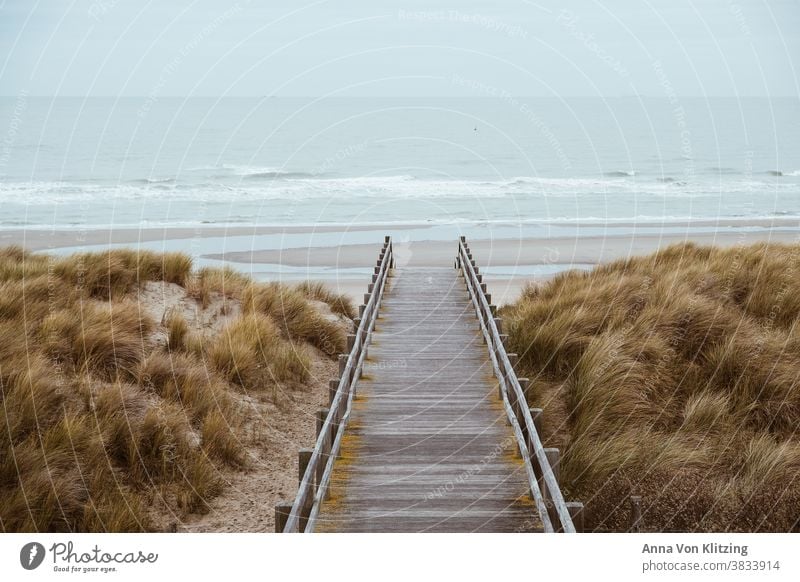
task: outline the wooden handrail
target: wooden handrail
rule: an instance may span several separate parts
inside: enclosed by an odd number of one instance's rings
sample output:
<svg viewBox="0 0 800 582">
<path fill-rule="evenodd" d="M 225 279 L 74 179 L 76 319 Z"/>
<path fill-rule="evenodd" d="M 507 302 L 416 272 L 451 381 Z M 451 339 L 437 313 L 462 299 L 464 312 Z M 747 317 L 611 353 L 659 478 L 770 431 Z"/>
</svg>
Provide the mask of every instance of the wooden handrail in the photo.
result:
<svg viewBox="0 0 800 582">
<path fill-rule="evenodd" d="M 298 491 L 281 531 L 285 533 L 313 531 L 320 507 L 326 496 L 334 463 L 338 455 L 346 425 L 349 419 L 356 387 L 363 365 L 371 335 L 374 329 L 388 274 L 394 263 L 391 238 L 386 236 L 369 288 L 371 292 L 365 295 L 365 304 L 360 307 L 360 318 L 351 349 L 341 370 L 337 388 L 324 421 L 321 425 L 314 448 L 302 477 Z"/>
<path fill-rule="evenodd" d="M 506 352 L 501 333 L 482 284 L 482 278 L 478 273 L 465 239 L 462 235 L 459 240 L 456 266 L 461 269 L 489 351 L 495 374 L 498 380 L 505 410 L 511 424 L 524 462 L 530 485 L 531 495 L 539 511 L 545 532 L 558 531 L 575 534 L 575 528 L 567 506 L 529 410 L 524 392 L 511 362 Z M 539 480 L 543 483 L 547 499 L 542 495 Z"/>
</svg>

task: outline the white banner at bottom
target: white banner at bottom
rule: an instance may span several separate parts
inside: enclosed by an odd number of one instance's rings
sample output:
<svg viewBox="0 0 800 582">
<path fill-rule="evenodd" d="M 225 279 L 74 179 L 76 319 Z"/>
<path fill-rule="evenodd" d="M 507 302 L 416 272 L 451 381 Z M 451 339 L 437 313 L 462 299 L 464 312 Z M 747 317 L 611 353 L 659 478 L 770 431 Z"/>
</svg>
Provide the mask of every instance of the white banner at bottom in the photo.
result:
<svg viewBox="0 0 800 582">
<path fill-rule="evenodd" d="M 613 534 L 548 535 L 540 534 L 330 534 L 302 535 L 250 534 L 0 534 L 0 580 L 60 580 L 99 581 L 209 579 L 221 581 L 243 579 L 272 579 L 373 581 L 403 579 L 494 580 L 549 577 L 569 579 L 579 576 L 619 580 L 800 580 L 800 537 L 792 534 Z"/>
</svg>

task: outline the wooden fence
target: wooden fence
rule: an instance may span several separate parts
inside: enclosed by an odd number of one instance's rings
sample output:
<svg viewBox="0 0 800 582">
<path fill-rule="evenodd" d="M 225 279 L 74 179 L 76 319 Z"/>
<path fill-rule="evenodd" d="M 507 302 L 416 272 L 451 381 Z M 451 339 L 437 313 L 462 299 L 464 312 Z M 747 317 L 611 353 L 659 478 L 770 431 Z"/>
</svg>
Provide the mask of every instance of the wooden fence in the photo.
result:
<svg viewBox="0 0 800 582">
<path fill-rule="evenodd" d="M 317 439 L 313 450 L 301 450 L 299 454 L 299 468 L 300 482 L 297 494 L 292 504 L 278 503 L 275 507 L 275 532 L 312 532 L 321 505 L 325 498 L 334 464 L 339 452 L 366 355 L 372 332 L 374 328 L 388 275 L 394 263 L 391 238 L 387 236 L 374 269 L 372 280 L 364 297 L 364 304 L 359 307 L 359 316 L 355 321 L 356 332 L 348 336 L 349 353 L 339 355 L 339 380 L 331 380 L 329 408 L 317 412 Z"/>
<path fill-rule="evenodd" d="M 464 237 L 460 237 L 455 266 L 461 270 L 473 306 L 479 319 L 483 338 L 488 347 L 492 365 L 508 420 L 512 427 L 528 479 L 531 497 L 537 508 L 545 532 L 574 532 L 582 530 L 583 506 L 580 502 L 565 502 L 558 484 L 559 449 L 544 448 L 540 436 L 541 410 L 528 408 L 525 392 L 529 380 L 516 377 L 516 354 L 506 354 L 501 318 L 496 317 L 496 310 Z M 374 270 L 373 276 L 355 322 L 355 333 L 348 336 L 349 353 L 339 355 L 339 379 L 330 381 L 330 407 L 317 412 L 317 440 L 313 449 L 304 449 L 299 452 L 299 488 L 293 503 L 278 503 L 275 507 L 275 532 L 313 532 L 320 507 L 326 496 L 334 465 L 339 452 L 369 344 L 375 325 L 389 272 L 394 265 L 391 237 L 386 237 Z"/>
<path fill-rule="evenodd" d="M 530 494 L 537 507 L 546 532 L 562 532 L 573 533 L 581 530 L 583 506 L 580 502 L 565 502 L 558 484 L 558 449 L 543 448 L 534 414 L 540 418 L 541 410 L 528 408 L 525 392 L 528 384 L 527 378 L 518 378 L 515 370 L 516 354 L 506 354 L 501 318 L 496 317 L 496 307 L 491 304 L 486 285 L 463 235 L 459 241 L 455 266 L 461 270 L 474 308 L 479 319 L 484 340 L 488 347 L 495 376 L 499 385 L 499 395 L 502 399 L 507 416 L 515 434 L 518 447 L 523 459 L 530 486 Z"/>
</svg>

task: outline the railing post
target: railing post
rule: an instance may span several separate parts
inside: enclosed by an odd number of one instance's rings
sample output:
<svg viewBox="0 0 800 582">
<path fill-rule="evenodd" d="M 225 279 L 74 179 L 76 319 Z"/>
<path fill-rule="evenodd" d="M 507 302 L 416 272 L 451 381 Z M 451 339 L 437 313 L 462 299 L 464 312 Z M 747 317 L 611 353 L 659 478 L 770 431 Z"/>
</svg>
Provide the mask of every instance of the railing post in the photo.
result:
<svg viewBox="0 0 800 582">
<path fill-rule="evenodd" d="M 316 490 L 316 482 L 312 473 L 311 480 L 308 484 L 308 493 L 304 499 L 304 503 L 300 509 L 299 516 L 299 531 L 304 533 L 308 519 L 312 507 Z M 298 455 L 299 465 L 298 463 L 299 482 L 302 487 L 306 471 L 313 454 L 313 449 L 300 449 Z"/>
<path fill-rule="evenodd" d="M 300 449 L 298 452 L 298 480 L 300 484 L 302 484 L 305 473 L 313 452 L 313 449 Z"/>
<path fill-rule="evenodd" d="M 544 451 L 554 476 L 557 485 L 560 479 L 560 453 L 558 448 L 545 448 Z"/>
<path fill-rule="evenodd" d="M 527 444 L 530 441 L 527 424 L 524 420 L 524 410 L 527 406 L 527 388 L 529 384 L 529 379 L 523 377 L 517 379 L 520 386 L 522 397 L 522 401 L 518 403 L 518 410 L 515 410 L 515 414 L 519 420 L 520 429 Z"/>
<path fill-rule="evenodd" d="M 519 419 L 519 415 L 517 410 L 518 404 L 518 399 L 511 378 L 511 376 L 508 371 L 503 369 L 504 374 L 504 378 L 506 382 L 507 390 L 506 395 L 508 399 L 509 405 L 513 414 L 516 419 Z"/>
<path fill-rule="evenodd" d="M 321 408 L 317 410 L 315 417 L 316 421 L 316 433 L 317 437 L 319 437 L 325 422 L 329 409 L 325 408 Z"/>
<path fill-rule="evenodd" d="M 574 526 L 576 533 L 584 533 L 584 506 L 582 502 L 572 501 L 570 502 L 566 502 L 566 506 L 568 510 Z"/>
<path fill-rule="evenodd" d="M 327 432 L 322 435 L 322 447 L 316 467 L 316 483 L 320 483 L 329 459 L 332 441 L 332 435 L 335 427 L 331 424 Z M 316 427 L 317 437 L 319 438 L 324 428 L 325 423 L 330 411 L 328 408 L 320 408 L 316 414 Z"/>
<path fill-rule="evenodd" d="M 275 504 L 275 533 L 283 533 L 293 505 L 284 501 L 280 501 Z"/>
<path fill-rule="evenodd" d="M 555 499 L 554 492 L 547 486 L 546 481 L 542 477 L 542 484 L 541 488 L 550 517 L 556 531 L 560 528 L 560 520 L 555 505 Z M 559 487 L 559 449 L 555 448 L 545 448 L 544 452 L 554 477 L 556 487 Z M 544 476 L 544 468 L 542 473 Z"/>
<path fill-rule="evenodd" d="M 500 317 L 495 317 L 494 320 L 495 325 L 497 329 L 498 334 L 502 336 L 503 332 L 503 325 L 502 318 Z"/>
<path fill-rule="evenodd" d="M 641 496 L 630 495 L 631 515 L 629 532 L 640 532 L 641 530 L 642 513 L 641 502 Z"/>
<path fill-rule="evenodd" d="M 540 408 L 530 408 L 530 412 L 536 432 L 542 438 L 542 432 L 543 410 Z"/>
<path fill-rule="evenodd" d="M 338 354 L 338 369 L 339 377 L 342 378 L 346 371 L 347 366 L 348 354 Z M 348 377 L 348 385 L 350 379 Z"/>
<path fill-rule="evenodd" d="M 336 379 L 329 380 L 329 405 L 332 404 L 338 390 L 339 383 L 340 381 Z"/>
</svg>

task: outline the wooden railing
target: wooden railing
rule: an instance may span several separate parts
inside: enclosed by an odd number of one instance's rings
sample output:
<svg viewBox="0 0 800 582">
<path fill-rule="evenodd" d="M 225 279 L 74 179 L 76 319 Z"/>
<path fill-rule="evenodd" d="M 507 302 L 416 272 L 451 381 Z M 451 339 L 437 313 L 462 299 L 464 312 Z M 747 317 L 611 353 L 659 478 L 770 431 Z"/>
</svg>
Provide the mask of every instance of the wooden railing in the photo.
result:
<svg viewBox="0 0 800 582">
<path fill-rule="evenodd" d="M 350 415 L 358 381 L 360 377 L 390 269 L 394 266 L 391 238 L 387 236 L 374 269 L 372 280 L 364 297 L 364 304 L 359 307 L 359 317 L 355 319 L 355 333 L 348 336 L 349 353 L 339 355 L 339 380 L 331 380 L 329 408 L 317 412 L 317 439 L 313 450 L 301 450 L 299 456 L 299 470 L 300 482 L 297 494 L 292 504 L 278 503 L 275 507 L 275 532 L 312 532 L 320 507 L 326 496 L 334 463 L 339 453 L 344 432 Z"/>
<path fill-rule="evenodd" d="M 494 372 L 499 384 L 499 394 L 502 399 L 508 419 L 513 429 L 529 481 L 531 496 L 537 507 L 545 532 L 562 532 L 573 533 L 577 530 L 574 522 L 582 522 L 583 505 L 578 502 L 565 502 L 558 484 L 558 449 L 547 449 L 543 447 L 536 423 L 527 404 L 525 392 L 528 382 L 526 378 L 518 378 L 514 368 L 517 358 L 515 354 L 507 354 L 504 343 L 506 336 L 502 332 L 502 320 L 496 316 L 496 307 L 491 303 L 486 286 L 463 235 L 459 241 L 455 267 L 461 270 L 470 296 L 481 326 L 481 330 L 489 351 Z"/>
</svg>

